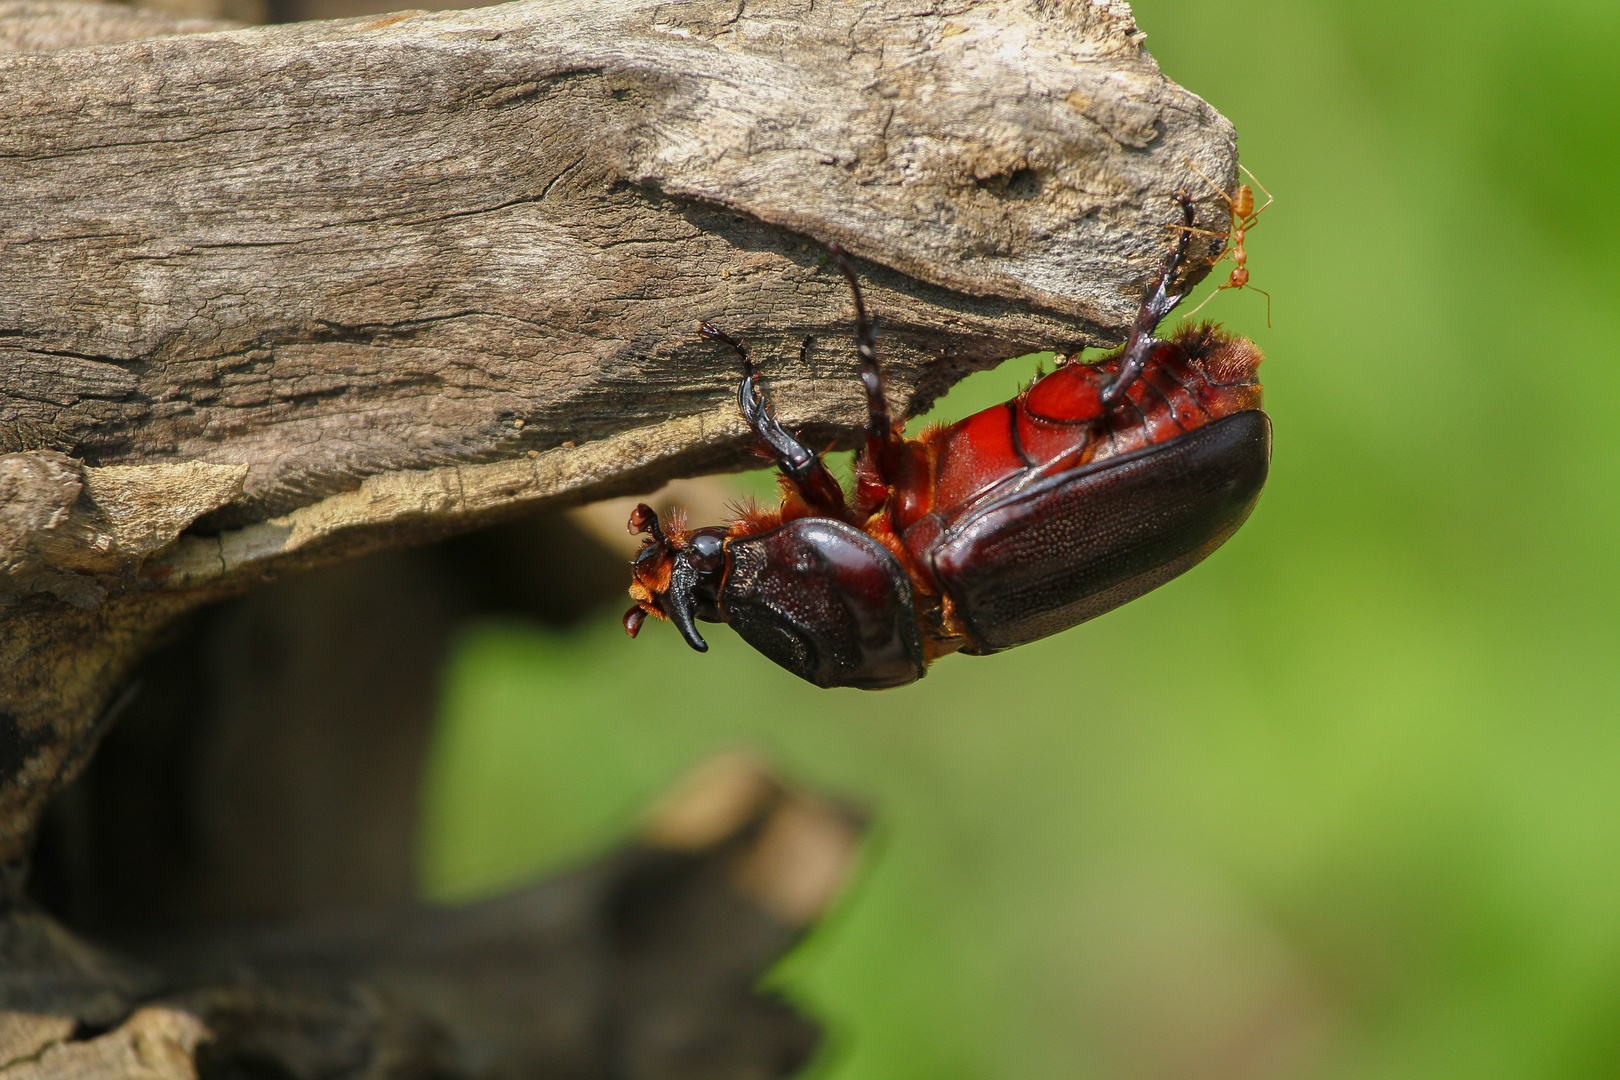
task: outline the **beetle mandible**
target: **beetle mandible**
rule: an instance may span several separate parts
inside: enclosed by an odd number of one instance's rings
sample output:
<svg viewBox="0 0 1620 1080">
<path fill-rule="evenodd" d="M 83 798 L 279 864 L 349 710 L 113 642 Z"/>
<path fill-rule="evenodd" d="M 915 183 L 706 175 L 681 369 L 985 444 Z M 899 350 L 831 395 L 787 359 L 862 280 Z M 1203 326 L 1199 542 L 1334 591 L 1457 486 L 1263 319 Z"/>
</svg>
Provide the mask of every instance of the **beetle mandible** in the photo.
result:
<svg viewBox="0 0 1620 1080">
<path fill-rule="evenodd" d="M 689 530 L 639 505 L 628 527 L 647 536 L 634 562 L 625 630 L 634 637 L 648 614 L 672 621 L 693 650 L 707 651 L 696 621 L 725 622 L 769 659 L 818 686 L 880 689 L 915 682 L 935 658 L 954 652 L 984 655 L 1054 634 L 1130 601 L 1194 566 L 1234 533 L 1254 506 L 1268 472 L 1271 435 L 1256 374 L 1261 354 L 1252 343 L 1209 324 L 1183 327 L 1167 341 L 1152 334 L 1188 290 L 1174 291 L 1193 219 L 1192 200 L 1182 192 L 1180 234 L 1149 286 L 1123 347 L 1094 364 L 1069 362 L 1035 381 L 1011 401 L 907 440 L 889 418 L 871 321 L 850 261 L 836 245 L 831 253 L 854 293 L 857 349 L 868 411 L 864 445 L 855 459 L 855 489 L 848 497 L 820 457 L 778 423 L 744 344 L 705 322 L 699 333 L 734 350 L 745 368 L 737 395 L 742 414 L 777 464 L 784 493 L 780 507 L 749 511 L 727 526 Z"/>
</svg>

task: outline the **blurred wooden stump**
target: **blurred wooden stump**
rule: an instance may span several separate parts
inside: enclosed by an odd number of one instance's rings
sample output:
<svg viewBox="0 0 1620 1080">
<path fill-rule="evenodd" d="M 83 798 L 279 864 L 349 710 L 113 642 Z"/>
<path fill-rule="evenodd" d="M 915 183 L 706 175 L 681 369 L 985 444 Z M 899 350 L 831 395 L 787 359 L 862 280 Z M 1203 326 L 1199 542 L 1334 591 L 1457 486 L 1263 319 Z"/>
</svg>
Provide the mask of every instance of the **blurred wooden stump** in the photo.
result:
<svg viewBox="0 0 1620 1080">
<path fill-rule="evenodd" d="M 756 983 L 830 903 L 851 868 L 862 826 L 851 810 L 783 786 L 756 762 L 730 755 L 708 763 L 655 810 L 637 842 L 583 870 L 488 901 L 441 909 L 404 901 L 279 921 L 273 928 L 199 931 L 194 927 L 131 927 L 129 911 L 116 910 L 124 977 L 147 1004 L 119 1024 L 108 1018 L 89 1032 L 69 1018 L 22 1012 L 0 1013 L 0 1035 L 19 1048 L 0 1077 L 194 1076 L 353 1077 L 761 1078 L 789 1076 L 807 1063 L 819 1040 L 818 1029 Z M 162 1060 L 151 1063 L 154 1035 L 139 1028 L 163 1020 Z M 131 1043 L 145 1070 L 124 1071 Z"/>
<path fill-rule="evenodd" d="M 899 4 L 530 0 L 486 9 L 229 30 L 231 22 L 320 13 L 250 0 L 170 0 L 134 6 L 0 1 L 0 299 L 0 939 L 0 1035 L 32 1048 L 0 1060 L 0 1077 L 50 1061 L 58 1076 L 139 1067 L 231 1075 L 779 1076 L 804 1059 L 808 1028 L 747 988 L 823 905 L 849 859 L 849 825 L 833 810 L 761 780 L 735 827 L 682 847 L 667 820 L 649 841 L 576 876 L 458 912 L 408 908 L 416 790 L 439 662 L 460 619 L 501 609 L 565 624 L 622 586 L 622 567 L 561 510 L 752 462 L 734 402 L 734 360 L 692 332 L 703 316 L 750 340 L 786 421 L 820 444 L 848 444 L 860 419 L 844 285 L 821 254 L 834 239 L 858 255 L 882 329 L 892 407 L 916 413 L 965 374 L 1021 352 L 1117 342 L 1167 241 L 1172 193 L 1235 171 L 1231 125 L 1159 72 L 1121 0 L 1060 0 L 938 11 Z M 278 919 L 290 930 L 195 940 L 199 924 Z M 1211 196 L 1201 224 L 1224 230 L 1225 205 Z M 32 897 L 23 888 L 49 803 Z M 90 947 L 57 919 L 120 950 Z"/>
</svg>

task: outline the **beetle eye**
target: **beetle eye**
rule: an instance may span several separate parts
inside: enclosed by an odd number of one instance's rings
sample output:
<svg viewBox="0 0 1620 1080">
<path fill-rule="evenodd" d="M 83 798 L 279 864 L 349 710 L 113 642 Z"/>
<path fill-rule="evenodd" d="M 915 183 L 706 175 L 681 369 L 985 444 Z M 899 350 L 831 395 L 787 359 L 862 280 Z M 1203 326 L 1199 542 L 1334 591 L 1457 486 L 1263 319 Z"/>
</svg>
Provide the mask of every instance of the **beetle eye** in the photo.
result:
<svg viewBox="0 0 1620 1080">
<path fill-rule="evenodd" d="M 719 569 L 723 558 L 724 542 L 721 536 L 709 531 L 700 531 L 692 535 L 686 549 L 689 563 L 696 571 L 708 573 Z"/>
</svg>

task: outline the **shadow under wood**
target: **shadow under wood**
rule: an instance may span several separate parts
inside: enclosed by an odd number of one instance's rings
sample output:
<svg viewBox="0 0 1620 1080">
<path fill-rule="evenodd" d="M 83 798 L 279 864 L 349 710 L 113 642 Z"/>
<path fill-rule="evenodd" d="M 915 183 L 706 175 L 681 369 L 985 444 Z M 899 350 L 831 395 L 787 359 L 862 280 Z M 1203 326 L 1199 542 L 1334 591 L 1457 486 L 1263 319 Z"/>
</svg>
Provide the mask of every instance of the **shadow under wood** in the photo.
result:
<svg viewBox="0 0 1620 1080">
<path fill-rule="evenodd" d="M 42 833 L 31 890 L 39 904 L 71 928 L 136 959 L 125 1006 L 161 1004 L 197 1019 L 212 1033 L 196 1053 L 204 1077 L 778 1077 L 798 1071 L 816 1046 L 816 1027 L 753 986 L 825 907 L 852 860 L 860 825 L 849 812 L 779 786 L 757 763 L 726 758 L 654 815 L 644 839 L 579 872 L 492 901 L 441 909 L 411 901 L 418 796 L 445 655 L 464 620 L 487 613 L 519 614 L 563 627 L 623 598 L 624 561 L 563 515 L 543 515 L 418 549 L 380 554 L 276 583 L 191 617 L 142 666 L 139 691 L 82 776 L 55 799 Z"/>
<path fill-rule="evenodd" d="M 79 930 L 113 936 L 224 918 L 304 916 L 411 896 L 418 792 L 446 654 L 460 625 L 479 615 L 508 614 L 566 627 L 624 596 L 625 563 L 563 515 L 548 513 L 423 547 L 383 553 L 286 579 L 196 614 L 176 629 L 139 669 L 135 696 L 81 777 L 56 797 L 35 860 L 34 894 Z"/>
<path fill-rule="evenodd" d="M 798 940 L 804 925 L 781 902 L 803 890 L 781 876 L 762 890 L 759 874 L 787 857 L 816 860 L 817 852 L 783 850 L 809 842 L 836 855 L 840 879 L 853 854 L 858 828 L 853 818 L 820 801 L 766 783 L 725 834 L 693 850 L 663 846 L 654 836 L 578 873 L 487 902 L 451 909 L 407 907 L 384 913 L 359 913 L 269 933 L 224 936 L 157 953 L 169 973 L 163 1002 L 200 1018 L 216 1036 L 198 1057 L 203 1076 L 294 1076 L 724 1078 L 784 1077 L 801 1070 L 815 1050 L 819 1031 L 775 996 L 754 989 L 762 974 Z M 795 818 L 816 822 L 808 835 Z"/>
</svg>

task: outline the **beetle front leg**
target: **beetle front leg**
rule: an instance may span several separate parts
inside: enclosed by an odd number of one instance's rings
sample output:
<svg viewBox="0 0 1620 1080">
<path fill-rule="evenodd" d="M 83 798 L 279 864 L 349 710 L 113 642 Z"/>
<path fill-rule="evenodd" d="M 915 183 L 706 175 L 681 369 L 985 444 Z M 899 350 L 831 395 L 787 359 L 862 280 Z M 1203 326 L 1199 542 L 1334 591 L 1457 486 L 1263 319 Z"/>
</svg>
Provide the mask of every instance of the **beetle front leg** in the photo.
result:
<svg viewBox="0 0 1620 1080">
<path fill-rule="evenodd" d="M 700 336 L 719 341 L 733 349 L 742 361 L 745 374 L 738 387 L 738 404 L 745 420 L 774 458 L 780 473 L 794 484 L 807 505 L 816 513 L 841 519 L 847 517 L 844 495 L 841 487 L 818 454 L 806 447 L 780 424 L 773 413 L 750 356 L 742 342 L 729 336 L 711 323 L 704 322 L 699 325 Z"/>
<path fill-rule="evenodd" d="M 1183 222 L 1177 243 L 1162 267 L 1156 282 L 1148 291 L 1132 325 L 1116 376 L 1101 392 L 1101 402 L 1105 409 L 1124 396 L 1130 385 L 1140 376 L 1153 349 L 1161 342 L 1152 336 L 1159 324 L 1187 294 L 1187 290 L 1171 295 L 1169 289 L 1185 257 L 1194 216 L 1193 201 L 1184 191 L 1174 197 L 1182 209 Z"/>
</svg>

